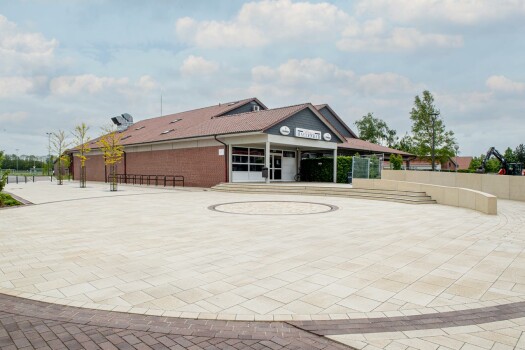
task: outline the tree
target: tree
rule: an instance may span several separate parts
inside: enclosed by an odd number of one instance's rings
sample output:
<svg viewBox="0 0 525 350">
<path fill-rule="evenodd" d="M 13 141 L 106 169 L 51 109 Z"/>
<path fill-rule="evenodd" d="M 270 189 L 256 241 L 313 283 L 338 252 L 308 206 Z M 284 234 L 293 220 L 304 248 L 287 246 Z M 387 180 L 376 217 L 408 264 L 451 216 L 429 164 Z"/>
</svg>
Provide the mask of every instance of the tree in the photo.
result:
<svg viewBox="0 0 525 350">
<path fill-rule="evenodd" d="M 389 161 L 392 169 L 395 170 L 401 170 L 403 162 L 403 157 L 400 155 L 395 154 L 391 154 L 389 158 Z"/>
<path fill-rule="evenodd" d="M 501 163 L 495 158 L 491 158 L 486 162 L 485 167 L 485 172 L 490 173 L 497 173 L 501 167 Z M 486 155 L 483 154 L 479 156 L 481 157 L 474 157 L 469 165 L 469 170 L 474 171 L 475 171 L 482 166 L 481 165 L 486 156 Z"/>
<path fill-rule="evenodd" d="M 84 123 L 76 126 L 73 134 L 75 138 L 76 148 L 78 152 L 74 155 L 79 158 L 80 162 L 80 187 L 85 189 L 86 185 L 86 172 L 85 163 L 88 158 L 87 158 L 86 154 L 92 150 L 89 146 L 90 137 L 87 134 L 89 127 Z"/>
<path fill-rule="evenodd" d="M 414 141 L 412 137 L 407 133 L 399 140 L 399 141 L 395 146 L 394 148 L 408 153 L 414 153 Z"/>
<path fill-rule="evenodd" d="M 122 135 L 115 129 L 110 127 L 105 127 L 107 128 L 103 128 L 104 135 L 99 138 L 98 142 L 97 142 L 103 154 L 105 165 L 110 167 L 110 191 L 116 191 L 117 189 L 116 166 L 122 159 L 124 151 L 121 142 Z"/>
<path fill-rule="evenodd" d="M 456 142 L 453 131 L 446 131 L 443 120 L 439 114 L 439 110 L 434 106 L 434 98 L 430 92 L 426 90 L 422 93 L 422 98 L 418 96 L 415 97 L 414 106 L 411 111 L 410 117 L 413 122 L 412 129 L 414 145 L 414 153 L 421 158 L 432 159 L 432 170 L 435 171 L 435 164 L 434 159 L 443 162 L 455 155 L 454 146 Z"/>
<path fill-rule="evenodd" d="M 4 151 L 2 150 L 0 150 L 0 169 L 2 168 L 2 164 L 4 159 Z"/>
<path fill-rule="evenodd" d="M 65 162 L 68 162 L 68 155 L 64 153 L 68 147 L 69 147 L 70 143 L 67 139 L 66 133 L 61 130 L 57 132 L 52 133 L 51 138 L 51 146 L 52 150 L 56 153 L 57 157 L 58 167 L 58 173 L 57 175 L 58 185 L 63 185 L 63 178 L 65 174 L 65 170 L 64 168 Z"/>
<path fill-rule="evenodd" d="M 525 145 L 523 144 L 521 144 L 517 146 L 514 153 L 515 159 L 516 162 L 525 163 Z"/>
<path fill-rule="evenodd" d="M 516 162 L 515 155 L 513 151 L 509 146 L 505 151 L 503 155 L 503 156 L 508 163 L 511 163 Z"/>
<path fill-rule="evenodd" d="M 396 130 L 390 129 L 386 123 L 386 122 L 378 118 L 375 118 L 372 113 L 369 113 L 365 116 L 364 116 L 359 120 L 355 122 L 359 132 L 359 137 L 364 140 L 377 144 L 389 147 L 393 147 L 395 144 L 398 138 L 396 134 Z"/>
</svg>

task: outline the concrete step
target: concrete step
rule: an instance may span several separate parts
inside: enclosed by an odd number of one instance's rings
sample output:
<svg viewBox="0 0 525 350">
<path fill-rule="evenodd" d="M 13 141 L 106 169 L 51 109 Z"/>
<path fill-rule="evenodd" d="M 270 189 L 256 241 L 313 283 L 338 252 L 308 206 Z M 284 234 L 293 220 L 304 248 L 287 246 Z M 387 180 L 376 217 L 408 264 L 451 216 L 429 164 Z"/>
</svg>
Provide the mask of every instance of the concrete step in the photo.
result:
<svg viewBox="0 0 525 350">
<path fill-rule="evenodd" d="M 267 184 L 250 184 L 228 183 L 222 183 L 211 188 L 215 191 L 241 193 L 265 193 L 289 195 L 311 195 L 324 196 L 345 197 L 378 200 L 397 202 L 411 204 L 435 204 L 436 202 L 424 192 L 398 191 L 370 189 L 356 189 L 339 186 L 333 186 L 299 185 Z"/>
</svg>

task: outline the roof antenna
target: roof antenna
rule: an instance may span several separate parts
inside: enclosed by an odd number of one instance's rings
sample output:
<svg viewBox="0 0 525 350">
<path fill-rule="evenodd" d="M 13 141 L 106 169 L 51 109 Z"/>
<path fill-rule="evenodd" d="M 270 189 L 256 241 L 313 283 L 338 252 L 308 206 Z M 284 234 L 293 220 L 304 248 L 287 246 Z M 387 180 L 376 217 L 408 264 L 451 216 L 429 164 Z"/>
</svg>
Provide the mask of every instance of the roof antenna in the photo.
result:
<svg viewBox="0 0 525 350">
<path fill-rule="evenodd" d="M 162 117 L 163 114 L 161 113 L 163 112 L 162 109 L 163 105 L 162 107 L 163 103 L 162 96 L 162 91 L 161 89 L 160 100 L 160 116 Z"/>
</svg>

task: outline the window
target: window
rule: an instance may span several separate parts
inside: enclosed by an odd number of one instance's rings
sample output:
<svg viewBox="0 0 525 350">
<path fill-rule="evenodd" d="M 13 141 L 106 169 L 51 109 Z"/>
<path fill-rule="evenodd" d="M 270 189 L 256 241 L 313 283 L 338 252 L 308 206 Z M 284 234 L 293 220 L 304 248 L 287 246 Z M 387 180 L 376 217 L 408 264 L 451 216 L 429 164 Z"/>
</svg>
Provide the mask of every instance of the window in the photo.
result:
<svg viewBox="0 0 525 350">
<path fill-rule="evenodd" d="M 261 172 L 265 162 L 264 149 L 256 148 L 236 147 L 232 147 L 232 171 L 241 172 Z"/>
<path fill-rule="evenodd" d="M 296 153 L 293 151 L 283 151 L 283 157 L 291 158 L 295 158 Z"/>
</svg>

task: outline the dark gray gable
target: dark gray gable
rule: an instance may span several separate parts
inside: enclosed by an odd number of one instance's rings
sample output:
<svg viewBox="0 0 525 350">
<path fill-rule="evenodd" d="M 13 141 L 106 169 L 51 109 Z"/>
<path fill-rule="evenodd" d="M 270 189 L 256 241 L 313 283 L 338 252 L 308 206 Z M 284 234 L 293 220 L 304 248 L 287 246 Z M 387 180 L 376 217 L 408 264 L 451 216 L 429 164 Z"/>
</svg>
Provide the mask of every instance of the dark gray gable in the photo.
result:
<svg viewBox="0 0 525 350">
<path fill-rule="evenodd" d="M 262 110 L 267 109 L 263 106 L 262 106 L 255 101 L 251 101 L 249 102 L 244 104 L 228 112 L 223 114 L 223 116 L 226 115 L 230 115 L 243 113 L 250 112 L 253 110 L 253 106 L 259 106 L 260 110 Z"/>
<path fill-rule="evenodd" d="M 330 110 L 325 106 L 325 107 L 321 108 L 319 111 L 337 131 L 346 137 L 353 137 L 353 136 L 348 130 L 346 126 L 342 124 L 336 116 L 332 114 Z"/>
<path fill-rule="evenodd" d="M 330 142 L 334 142 L 339 143 L 344 142 L 344 140 L 340 140 L 334 132 L 328 127 L 325 124 L 317 115 L 308 108 L 306 108 L 292 115 L 283 121 L 271 127 L 265 131 L 265 133 L 277 135 L 281 135 L 280 130 L 281 126 L 288 126 L 291 132 L 287 137 L 295 137 L 295 128 L 300 128 L 312 130 L 316 130 L 321 132 L 321 134 L 328 133 L 332 134 L 332 138 Z"/>
</svg>

